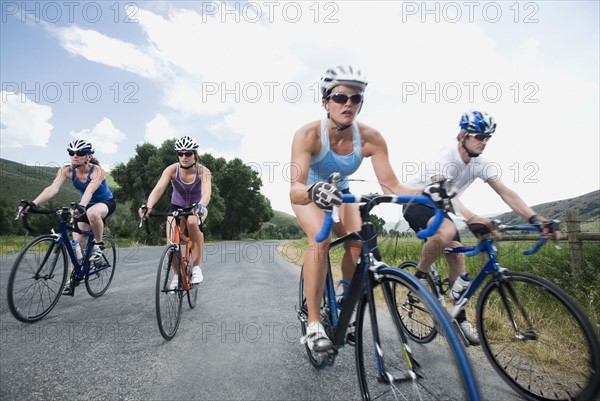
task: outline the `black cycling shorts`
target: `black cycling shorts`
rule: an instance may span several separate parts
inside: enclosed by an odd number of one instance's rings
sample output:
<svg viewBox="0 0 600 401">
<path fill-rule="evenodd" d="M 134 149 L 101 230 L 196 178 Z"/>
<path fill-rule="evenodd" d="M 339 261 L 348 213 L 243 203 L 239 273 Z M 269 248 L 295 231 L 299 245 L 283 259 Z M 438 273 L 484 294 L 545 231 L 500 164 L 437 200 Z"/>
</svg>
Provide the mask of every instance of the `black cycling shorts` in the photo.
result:
<svg viewBox="0 0 600 401">
<path fill-rule="evenodd" d="M 418 204 L 410 204 L 409 206 L 405 205 L 403 215 L 406 220 L 414 231 L 417 232 L 427 228 L 427 224 L 431 218 L 435 215 L 434 209 L 429 206 Z M 457 229 L 454 241 L 461 243 L 460 236 Z M 445 211 L 444 214 L 445 218 L 449 220 L 454 224 L 448 214 Z"/>
<path fill-rule="evenodd" d="M 106 219 L 116 210 L 116 203 L 112 197 L 111 199 L 104 201 L 98 202 L 96 203 L 101 203 L 105 204 L 108 208 L 108 212 L 107 217 L 103 218 L 103 222 L 106 223 Z M 75 222 L 79 223 L 80 222 L 84 223 L 89 224 L 89 220 L 88 219 L 87 214 L 84 214 L 78 218 L 75 219 Z M 94 205 L 90 205 L 90 207 L 92 206 Z"/>
</svg>

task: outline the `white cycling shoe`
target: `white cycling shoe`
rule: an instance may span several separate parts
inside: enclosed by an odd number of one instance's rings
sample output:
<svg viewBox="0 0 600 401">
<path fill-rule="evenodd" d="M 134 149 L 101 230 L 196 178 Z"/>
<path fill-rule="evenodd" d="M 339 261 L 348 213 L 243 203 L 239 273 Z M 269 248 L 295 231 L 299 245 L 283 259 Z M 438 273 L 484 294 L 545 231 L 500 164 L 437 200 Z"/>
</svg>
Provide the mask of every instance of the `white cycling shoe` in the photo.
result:
<svg viewBox="0 0 600 401">
<path fill-rule="evenodd" d="M 472 324 L 472 323 L 467 320 L 463 320 L 465 321 L 459 323 L 459 325 L 465 337 L 469 342 L 472 345 L 480 345 L 480 341 L 478 333 L 476 329 Z"/>
<path fill-rule="evenodd" d="M 309 348 L 314 352 L 325 352 L 333 349 L 333 344 L 327 335 L 322 324 L 318 321 L 314 321 L 307 325 L 307 332 L 306 336 L 302 337 L 301 342 L 303 343 L 307 343 Z"/>
</svg>

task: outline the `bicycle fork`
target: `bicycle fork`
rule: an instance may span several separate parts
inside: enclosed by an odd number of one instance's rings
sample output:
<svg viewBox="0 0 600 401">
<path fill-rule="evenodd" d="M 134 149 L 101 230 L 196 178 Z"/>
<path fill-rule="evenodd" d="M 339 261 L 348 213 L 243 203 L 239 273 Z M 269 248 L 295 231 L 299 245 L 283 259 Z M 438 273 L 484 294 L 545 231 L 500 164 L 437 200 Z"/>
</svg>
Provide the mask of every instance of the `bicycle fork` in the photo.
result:
<svg viewBox="0 0 600 401">
<path fill-rule="evenodd" d="M 371 255 L 371 264 L 369 268 L 369 273 L 366 279 L 368 283 L 367 288 L 372 289 L 367 291 L 367 298 L 374 344 L 376 365 L 378 369 L 378 374 L 377 378 L 378 382 L 392 385 L 397 382 L 402 382 L 413 381 L 423 376 L 418 372 L 420 365 L 413 356 L 407 338 L 403 331 L 399 316 L 393 308 L 396 303 L 393 289 L 389 283 L 381 284 L 381 275 L 376 271 L 381 267 L 387 267 L 387 265 L 375 259 Z M 401 339 L 403 353 L 406 359 L 408 371 L 404 372 L 400 371 L 389 371 L 386 369 L 383 352 L 380 341 L 379 331 L 377 321 L 377 314 L 373 291 L 376 283 L 381 285 L 385 300 L 397 331 Z"/>
<path fill-rule="evenodd" d="M 538 334 L 534 331 L 533 326 L 526 312 L 521 304 L 515 291 L 511 283 L 502 276 L 498 280 L 495 285 L 498 290 L 504 306 L 510 318 L 511 323 L 515 332 L 515 338 L 520 341 L 533 340 L 538 340 Z M 511 299 L 513 300 L 512 304 L 516 306 L 517 311 L 521 314 L 527 325 L 526 332 L 520 329 L 516 320 L 514 308 L 511 305 Z"/>
</svg>

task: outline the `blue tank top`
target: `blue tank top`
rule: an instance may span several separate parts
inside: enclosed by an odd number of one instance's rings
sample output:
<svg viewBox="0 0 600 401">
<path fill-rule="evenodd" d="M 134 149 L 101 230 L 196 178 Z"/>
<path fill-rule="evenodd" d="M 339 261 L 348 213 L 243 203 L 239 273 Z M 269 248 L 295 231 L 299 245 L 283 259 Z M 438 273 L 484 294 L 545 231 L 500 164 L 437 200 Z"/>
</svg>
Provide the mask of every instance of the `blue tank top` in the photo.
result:
<svg viewBox="0 0 600 401">
<path fill-rule="evenodd" d="M 113 194 L 108 187 L 105 179 L 104 178 L 101 184 L 92 195 L 92 197 L 88 205 L 89 206 L 101 202 L 109 200 L 113 198 Z M 80 191 L 80 200 L 92 179 L 91 175 L 94 170 L 96 166 L 92 164 L 85 183 L 78 180 L 76 174 L 76 169 L 72 167 L 72 179 L 74 187 Z"/>
<path fill-rule="evenodd" d="M 356 171 L 363 161 L 362 146 L 359 130 L 356 123 L 352 123 L 352 132 L 353 150 L 350 154 L 344 155 L 340 155 L 332 151 L 330 148 L 329 136 L 327 128 L 327 118 L 321 121 L 321 148 L 318 154 L 312 156 L 307 184 L 310 185 L 318 181 L 327 181 L 330 174 L 337 172 L 341 173 L 342 179 L 339 185 L 340 190 L 348 189 L 349 186 L 348 177 Z"/>
<path fill-rule="evenodd" d="M 196 173 L 193 182 L 188 184 L 183 181 L 180 176 L 180 166 L 178 163 L 177 167 L 175 179 L 171 181 L 173 189 L 171 200 L 172 204 L 180 207 L 187 208 L 191 207 L 193 203 L 198 203 L 202 196 L 202 185 L 199 175 L 200 164 L 196 164 Z"/>
</svg>

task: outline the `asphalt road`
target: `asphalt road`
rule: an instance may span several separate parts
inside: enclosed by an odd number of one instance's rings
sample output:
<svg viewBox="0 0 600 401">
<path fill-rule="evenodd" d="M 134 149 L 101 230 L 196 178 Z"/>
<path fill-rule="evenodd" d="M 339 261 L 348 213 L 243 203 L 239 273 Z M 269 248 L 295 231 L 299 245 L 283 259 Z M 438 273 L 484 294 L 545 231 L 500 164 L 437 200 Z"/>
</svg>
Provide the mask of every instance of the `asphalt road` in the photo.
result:
<svg viewBox="0 0 600 401">
<path fill-rule="evenodd" d="M 293 249 L 287 249 L 284 257 L 276 251 L 277 241 L 235 242 L 206 245 L 203 269 L 205 280 L 201 285 L 196 309 L 190 310 L 184 298 L 182 322 L 173 341 L 165 341 L 158 331 L 154 303 L 155 276 L 162 248 L 151 247 L 119 249 L 116 275 L 107 293 L 99 298 L 90 298 L 83 285 L 79 286 L 74 297 L 62 297 L 53 311 L 41 321 L 33 324 L 19 323 L 9 312 L 6 299 L 7 280 L 15 255 L 0 255 L 0 400 L 46 400 L 57 399 L 110 400 L 355 400 L 360 398 L 355 370 L 353 348 L 342 348 L 334 366 L 318 371 L 311 367 L 299 339 L 301 335 L 294 308 L 297 302 L 299 268 L 291 262 L 297 256 Z M 485 400 L 520 400 L 496 375 L 479 349 L 472 348 L 468 351 L 476 364 Z"/>
</svg>

